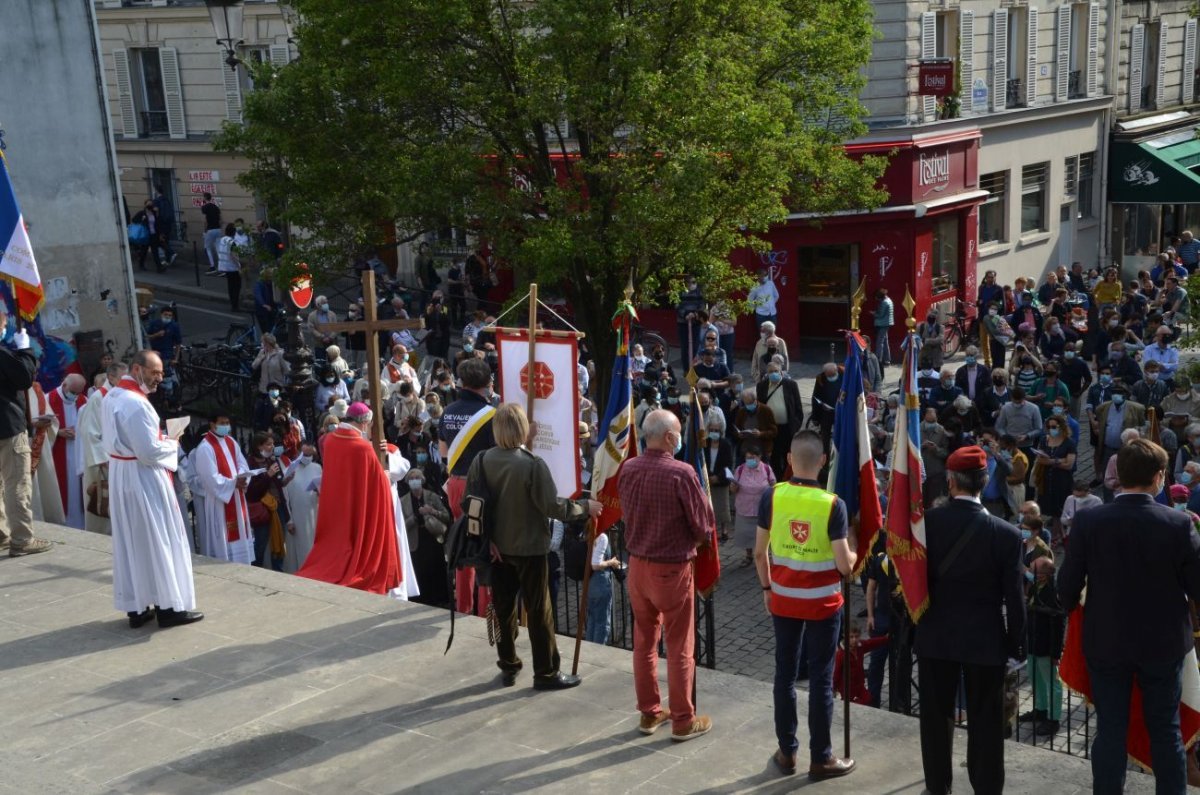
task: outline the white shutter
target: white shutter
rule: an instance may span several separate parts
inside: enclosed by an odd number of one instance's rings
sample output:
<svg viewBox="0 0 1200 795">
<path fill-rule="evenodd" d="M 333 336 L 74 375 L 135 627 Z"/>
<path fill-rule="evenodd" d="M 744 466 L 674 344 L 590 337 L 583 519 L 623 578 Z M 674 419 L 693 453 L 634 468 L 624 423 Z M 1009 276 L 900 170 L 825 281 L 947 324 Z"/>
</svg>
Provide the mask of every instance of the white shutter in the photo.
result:
<svg viewBox="0 0 1200 795">
<path fill-rule="evenodd" d="M 1188 19 L 1185 25 L 1182 84 L 1181 103 L 1190 104 L 1194 99 L 1196 56 L 1197 19 Z"/>
<path fill-rule="evenodd" d="M 226 111 L 226 119 L 237 124 L 242 122 L 242 101 L 239 68 L 247 68 L 243 66 L 236 68 L 230 68 L 223 59 L 218 61 L 223 76 Z"/>
<path fill-rule="evenodd" d="M 936 57 L 936 32 L 938 17 L 937 12 L 922 12 L 921 17 L 921 60 L 932 59 Z M 936 119 L 936 98 L 932 96 L 921 96 L 923 121 L 932 121 Z"/>
<path fill-rule="evenodd" d="M 285 43 L 281 45 L 277 44 L 272 44 L 269 49 L 271 64 L 278 68 L 286 65 L 291 61 L 290 45 Z"/>
<path fill-rule="evenodd" d="M 125 49 L 118 49 L 113 52 L 115 68 L 118 102 L 122 124 L 123 138 L 136 138 L 138 134 L 137 118 L 133 95 L 132 80 L 129 51 Z"/>
<path fill-rule="evenodd" d="M 160 62 L 169 133 L 171 139 L 185 139 L 187 135 L 177 49 L 163 47 L 158 50 Z"/>
<path fill-rule="evenodd" d="M 1057 8 L 1057 27 L 1055 101 L 1065 101 L 1069 94 L 1069 84 L 1072 8 L 1069 4 Z"/>
<path fill-rule="evenodd" d="M 972 103 L 973 89 L 974 31 L 974 11 L 965 10 L 960 12 L 959 47 L 960 107 L 964 114 L 975 110 Z"/>
<path fill-rule="evenodd" d="M 1141 110 L 1142 67 L 1144 56 L 1144 24 L 1135 24 L 1131 31 L 1131 44 L 1129 52 L 1128 86 L 1129 112 L 1135 113 Z"/>
<path fill-rule="evenodd" d="M 1086 76 L 1086 96 L 1091 97 L 1098 95 L 1098 57 L 1099 35 L 1099 3 L 1090 3 L 1088 9 L 1088 26 Z M 1115 54 L 1109 54 L 1109 57 L 1116 57 Z"/>
<path fill-rule="evenodd" d="M 1007 76 L 1008 68 L 1007 60 L 1008 40 L 1008 9 L 998 9 L 993 12 L 992 58 L 992 73 L 991 102 L 993 111 L 1002 110 L 1006 107 Z"/>
<path fill-rule="evenodd" d="M 1038 10 L 1030 6 L 1027 10 L 1027 41 L 1026 56 L 1027 54 L 1025 89 L 1026 96 L 1025 101 L 1026 107 L 1032 107 L 1036 106 L 1038 71 L 1037 49 L 1038 45 Z"/>
<path fill-rule="evenodd" d="M 1164 19 L 1160 19 L 1160 26 L 1157 59 L 1157 68 L 1155 94 L 1155 109 L 1161 109 L 1165 104 L 1166 65 L 1168 54 L 1168 22 Z"/>
</svg>

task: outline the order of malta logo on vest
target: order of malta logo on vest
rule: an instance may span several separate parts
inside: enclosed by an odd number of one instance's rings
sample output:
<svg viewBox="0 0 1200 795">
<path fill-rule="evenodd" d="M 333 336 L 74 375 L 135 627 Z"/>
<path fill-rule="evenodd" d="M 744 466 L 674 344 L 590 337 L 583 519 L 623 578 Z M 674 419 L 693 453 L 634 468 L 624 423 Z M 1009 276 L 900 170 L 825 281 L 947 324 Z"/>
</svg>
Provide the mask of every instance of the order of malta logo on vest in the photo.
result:
<svg viewBox="0 0 1200 795">
<path fill-rule="evenodd" d="M 809 521 L 795 520 L 790 520 L 790 531 L 793 538 L 797 543 L 802 544 L 806 543 L 810 535 L 811 525 Z"/>
</svg>

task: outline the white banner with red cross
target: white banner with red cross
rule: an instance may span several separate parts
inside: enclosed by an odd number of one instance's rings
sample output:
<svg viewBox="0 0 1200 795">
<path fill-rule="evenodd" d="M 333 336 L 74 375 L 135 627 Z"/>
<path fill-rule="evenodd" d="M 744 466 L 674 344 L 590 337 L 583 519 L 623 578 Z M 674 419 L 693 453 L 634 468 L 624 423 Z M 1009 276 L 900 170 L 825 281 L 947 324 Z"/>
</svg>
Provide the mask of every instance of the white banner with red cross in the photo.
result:
<svg viewBox="0 0 1200 795">
<path fill-rule="evenodd" d="M 531 451 L 546 462 L 553 476 L 559 498 L 576 498 L 581 492 L 581 462 L 579 444 L 580 405 L 577 366 L 578 359 L 577 340 L 573 337 L 537 335 L 535 352 L 531 363 L 528 332 L 509 329 L 497 329 L 496 335 L 498 356 L 499 390 L 504 401 L 527 405 L 528 385 L 532 373 L 533 405 L 533 419 L 537 426 L 537 433 Z"/>
</svg>

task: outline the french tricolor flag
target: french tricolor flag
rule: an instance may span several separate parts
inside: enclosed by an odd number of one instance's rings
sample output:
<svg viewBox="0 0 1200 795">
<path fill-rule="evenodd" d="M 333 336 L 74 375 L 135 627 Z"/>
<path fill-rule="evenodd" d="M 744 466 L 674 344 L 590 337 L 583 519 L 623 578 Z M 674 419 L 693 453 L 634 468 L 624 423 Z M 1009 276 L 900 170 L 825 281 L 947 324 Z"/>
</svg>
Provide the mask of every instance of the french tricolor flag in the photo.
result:
<svg viewBox="0 0 1200 795">
<path fill-rule="evenodd" d="M 830 489 L 845 501 L 852 528 L 857 519 L 857 548 L 859 559 L 857 568 L 861 569 L 869 558 L 871 546 L 882 525 L 882 515 L 868 430 L 862 371 L 862 355 L 865 345 L 857 331 L 847 334 L 847 353 L 841 391 L 835 411 L 829 473 Z"/>
<path fill-rule="evenodd" d="M 4 158 L 0 153 L 0 246 L 0 275 L 11 282 L 18 312 L 26 321 L 32 321 L 44 304 L 43 288 L 24 220 L 20 212 Z"/>
</svg>

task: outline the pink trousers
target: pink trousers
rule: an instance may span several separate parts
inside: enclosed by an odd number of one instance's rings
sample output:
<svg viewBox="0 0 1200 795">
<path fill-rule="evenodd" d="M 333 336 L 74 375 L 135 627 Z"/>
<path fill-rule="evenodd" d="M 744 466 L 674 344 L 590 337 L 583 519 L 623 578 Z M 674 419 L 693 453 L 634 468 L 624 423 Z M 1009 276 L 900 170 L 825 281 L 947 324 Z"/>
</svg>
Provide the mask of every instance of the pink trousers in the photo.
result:
<svg viewBox="0 0 1200 795">
<path fill-rule="evenodd" d="M 630 559 L 628 574 L 628 591 L 634 618 L 633 671 L 638 710 L 646 716 L 659 713 L 661 701 L 657 673 L 657 644 L 661 625 L 665 644 L 671 718 L 674 731 L 683 732 L 689 728 L 695 716 L 692 689 L 695 673 L 694 644 L 694 592 L 693 569 L 691 562 L 671 563 L 652 562 L 635 556 Z"/>
</svg>

